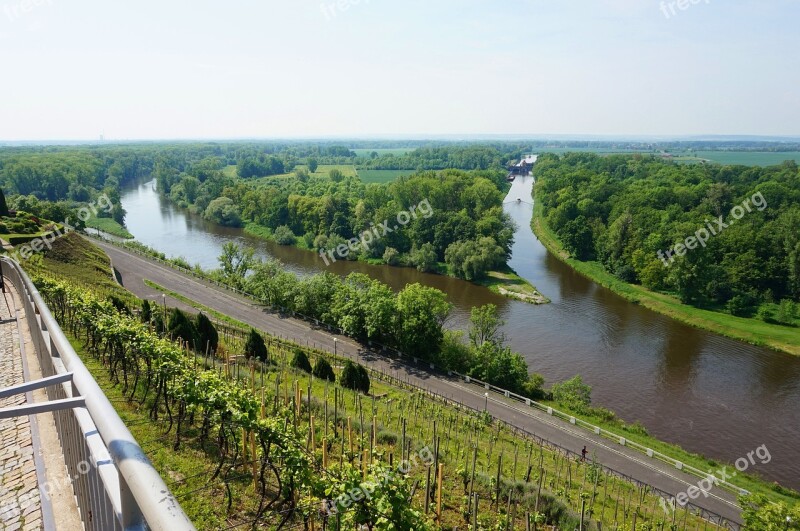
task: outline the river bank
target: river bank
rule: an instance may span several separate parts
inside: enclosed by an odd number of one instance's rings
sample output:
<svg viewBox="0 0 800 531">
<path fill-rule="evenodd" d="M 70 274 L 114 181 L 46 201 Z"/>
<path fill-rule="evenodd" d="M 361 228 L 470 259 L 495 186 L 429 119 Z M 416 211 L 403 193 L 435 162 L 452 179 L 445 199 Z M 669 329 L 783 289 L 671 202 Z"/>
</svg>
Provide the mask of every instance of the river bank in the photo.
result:
<svg viewBox="0 0 800 531">
<path fill-rule="evenodd" d="M 494 293 L 505 297 L 535 305 L 546 304 L 550 302 L 532 283 L 520 276 L 507 265 L 496 270 L 488 272 L 485 278 L 464 282 L 470 282 L 487 288 Z M 244 232 L 254 237 L 273 243 L 278 244 L 269 228 L 253 223 L 247 223 L 244 227 Z M 379 259 L 366 259 L 358 258 L 350 261 L 361 262 L 380 267 L 413 267 L 400 265 L 396 266 L 389 266 Z M 432 273 L 452 278 L 459 278 L 452 274 L 446 263 L 438 262 L 436 270 Z M 293 247 L 310 253 L 316 256 L 316 252 L 308 247 L 302 238 L 297 238 L 295 244 L 287 247 Z"/>
<path fill-rule="evenodd" d="M 800 329 L 766 323 L 757 319 L 737 317 L 732 315 L 706 310 L 683 304 L 675 297 L 661 293 L 654 292 L 643 287 L 626 283 L 609 273 L 598 262 L 584 262 L 571 258 L 543 217 L 541 207 L 535 203 L 531 223 L 532 229 L 537 237 L 550 253 L 582 275 L 632 302 L 681 322 L 700 329 L 709 331 L 754 345 L 766 347 L 800 357 Z"/>
</svg>

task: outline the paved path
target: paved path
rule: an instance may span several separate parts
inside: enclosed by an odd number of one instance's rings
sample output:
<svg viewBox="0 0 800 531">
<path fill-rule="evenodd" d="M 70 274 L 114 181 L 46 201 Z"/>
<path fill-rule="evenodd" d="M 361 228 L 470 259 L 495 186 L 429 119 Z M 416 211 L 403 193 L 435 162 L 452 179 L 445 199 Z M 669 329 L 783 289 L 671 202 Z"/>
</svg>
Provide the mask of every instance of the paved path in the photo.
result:
<svg viewBox="0 0 800 531">
<path fill-rule="evenodd" d="M 485 405 L 483 390 L 466 384 L 455 378 L 442 377 L 379 355 L 364 352 L 364 347 L 352 339 L 330 333 L 298 319 L 284 317 L 264 309 L 251 301 L 208 283 L 185 275 L 167 266 L 107 243 L 93 241 L 108 253 L 120 275 L 123 285 L 139 297 L 161 302 L 161 293 L 144 284 L 145 278 L 190 299 L 269 333 L 330 351 L 334 350 L 333 337 L 337 338 L 336 350 L 338 354 L 358 359 L 377 370 L 382 370 L 410 383 L 448 397 L 475 409 L 483 409 Z M 667 464 L 650 459 L 641 454 L 520 404 L 510 403 L 500 397 L 489 397 L 488 410 L 493 415 L 561 446 L 579 452 L 585 444 L 600 463 L 672 494 L 683 492 L 697 483 L 699 479 L 679 471 Z M 735 522 L 741 522 L 740 510 L 735 501 L 735 496 L 720 489 L 713 489 L 707 497 L 700 496 L 693 503 Z M 186 304 L 168 297 L 167 304 L 189 309 Z"/>
<path fill-rule="evenodd" d="M 36 469 L 31 421 L 29 416 L 24 416 L 0 420 L 0 528 L 8 531 L 17 530 L 35 530 L 42 529 L 42 511 Z M 8 286 L 5 293 L 0 293 L 0 388 L 24 383 L 23 368 L 19 337 L 13 299 Z M 0 408 L 6 408 L 26 403 L 26 395 L 17 395 L 0 400 Z"/>
</svg>

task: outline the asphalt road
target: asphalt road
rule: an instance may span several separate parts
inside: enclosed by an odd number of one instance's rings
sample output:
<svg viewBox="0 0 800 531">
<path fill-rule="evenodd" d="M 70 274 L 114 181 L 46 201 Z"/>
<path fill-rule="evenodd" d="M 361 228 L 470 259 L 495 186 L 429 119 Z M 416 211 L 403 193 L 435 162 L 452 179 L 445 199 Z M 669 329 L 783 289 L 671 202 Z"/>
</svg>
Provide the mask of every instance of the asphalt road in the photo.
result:
<svg viewBox="0 0 800 531">
<path fill-rule="evenodd" d="M 139 297 L 162 303 L 162 294 L 146 285 L 143 280 L 149 280 L 189 299 L 268 333 L 326 350 L 354 359 L 417 386 L 447 397 L 472 408 L 482 410 L 487 404 L 483 389 L 466 383 L 459 379 L 432 373 L 368 351 L 365 346 L 345 336 L 336 335 L 299 319 L 284 317 L 263 308 L 248 299 L 180 272 L 157 262 L 109 244 L 91 240 L 109 255 L 124 287 Z M 617 471 L 674 495 L 683 492 L 698 484 L 699 478 L 686 474 L 667 464 L 644 455 L 522 404 L 510 401 L 501 395 L 489 396 L 488 403 L 489 413 L 546 440 L 578 453 L 585 446 L 599 462 Z M 702 493 L 692 503 L 734 522 L 741 523 L 740 509 L 733 494 L 714 487 L 705 497 Z M 187 304 L 168 296 L 166 305 L 192 310 Z"/>
</svg>

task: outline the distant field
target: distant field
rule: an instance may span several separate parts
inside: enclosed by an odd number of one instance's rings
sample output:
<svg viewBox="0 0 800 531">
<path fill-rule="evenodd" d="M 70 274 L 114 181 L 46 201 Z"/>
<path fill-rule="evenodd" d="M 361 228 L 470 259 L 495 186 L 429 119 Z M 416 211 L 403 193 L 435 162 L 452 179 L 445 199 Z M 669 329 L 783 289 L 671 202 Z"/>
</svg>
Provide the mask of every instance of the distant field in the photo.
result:
<svg viewBox="0 0 800 531">
<path fill-rule="evenodd" d="M 224 168 L 223 169 L 223 173 L 225 176 L 232 177 L 236 177 L 237 175 L 237 166 L 235 165 L 229 165 Z"/>
<path fill-rule="evenodd" d="M 780 164 L 786 160 L 791 160 L 800 163 L 800 152 L 738 152 L 716 151 L 697 151 L 689 154 L 701 159 L 705 159 L 724 164 L 730 164 L 754 166 L 767 166 Z"/>
<path fill-rule="evenodd" d="M 540 148 L 531 150 L 532 152 L 537 154 L 550 153 L 561 154 L 573 152 L 580 153 L 619 154 L 641 153 L 646 154 L 655 153 L 651 151 L 626 149 L 602 148 L 572 147 L 573 148 L 558 147 L 553 147 L 551 148 Z"/>
<path fill-rule="evenodd" d="M 352 149 L 352 151 L 356 153 L 357 156 L 369 156 L 373 151 L 378 153 L 380 155 L 385 155 L 389 154 L 396 155 L 403 155 L 407 153 L 415 150 L 417 148 L 378 148 L 374 149 Z"/>
<path fill-rule="evenodd" d="M 345 177 L 354 176 L 352 177 L 357 177 L 358 173 L 353 165 L 319 165 L 316 172 L 311 175 L 316 176 L 328 175 L 333 169 L 337 169 L 341 171 Z"/>
<path fill-rule="evenodd" d="M 378 183 L 382 184 L 394 181 L 396 179 L 401 176 L 405 176 L 413 174 L 415 170 L 358 170 L 358 175 L 361 181 L 365 183 Z"/>
</svg>

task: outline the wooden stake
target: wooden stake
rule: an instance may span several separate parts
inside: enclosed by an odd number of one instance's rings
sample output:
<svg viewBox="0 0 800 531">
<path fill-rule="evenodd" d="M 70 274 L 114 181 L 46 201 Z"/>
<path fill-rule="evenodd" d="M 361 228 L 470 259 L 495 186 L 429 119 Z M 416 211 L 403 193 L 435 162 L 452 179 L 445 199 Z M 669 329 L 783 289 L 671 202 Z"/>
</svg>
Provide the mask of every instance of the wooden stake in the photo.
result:
<svg viewBox="0 0 800 531">
<path fill-rule="evenodd" d="M 350 453 L 353 454 L 354 450 L 353 445 L 352 422 L 352 420 L 350 416 L 348 416 L 347 423 L 348 430 L 349 442 Z"/>
<path fill-rule="evenodd" d="M 444 464 L 439 464 L 438 468 L 437 489 L 437 522 L 441 523 L 442 513 L 442 480 Z"/>
</svg>

